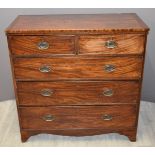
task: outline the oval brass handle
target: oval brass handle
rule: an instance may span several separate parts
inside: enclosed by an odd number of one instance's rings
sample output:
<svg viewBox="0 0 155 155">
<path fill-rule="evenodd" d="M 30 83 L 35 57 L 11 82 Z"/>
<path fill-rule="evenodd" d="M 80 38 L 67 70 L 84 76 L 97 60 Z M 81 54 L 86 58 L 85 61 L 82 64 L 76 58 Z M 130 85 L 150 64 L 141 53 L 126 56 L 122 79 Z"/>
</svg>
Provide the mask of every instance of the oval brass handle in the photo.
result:
<svg viewBox="0 0 155 155">
<path fill-rule="evenodd" d="M 102 119 L 106 121 L 109 121 L 113 119 L 114 118 L 110 115 L 106 114 L 102 116 Z"/>
<path fill-rule="evenodd" d="M 109 97 L 113 95 L 113 90 L 111 89 L 105 89 L 103 92 L 104 97 L 105 96 L 108 96 Z"/>
<path fill-rule="evenodd" d="M 108 48 L 112 49 L 117 47 L 117 43 L 113 40 L 109 40 L 105 42 L 105 47 Z"/>
<path fill-rule="evenodd" d="M 53 93 L 54 92 L 50 89 L 42 89 L 41 91 L 41 95 L 47 97 L 52 95 Z"/>
<path fill-rule="evenodd" d="M 53 115 L 49 114 L 45 115 L 41 118 L 45 121 L 53 121 L 55 118 Z"/>
<path fill-rule="evenodd" d="M 45 50 L 49 48 L 49 43 L 44 41 L 42 41 L 38 43 L 37 46 L 39 50 Z"/>
<path fill-rule="evenodd" d="M 116 70 L 114 69 L 116 69 L 114 65 L 108 64 L 104 66 L 104 70 L 107 72 L 112 72 Z"/>
<path fill-rule="evenodd" d="M 51 71 L 51 67 L 49 66 L 44 65 L 40 67 L 39 70 L 40 72 L 45 73 L 50 72 Z"/>
</svg>

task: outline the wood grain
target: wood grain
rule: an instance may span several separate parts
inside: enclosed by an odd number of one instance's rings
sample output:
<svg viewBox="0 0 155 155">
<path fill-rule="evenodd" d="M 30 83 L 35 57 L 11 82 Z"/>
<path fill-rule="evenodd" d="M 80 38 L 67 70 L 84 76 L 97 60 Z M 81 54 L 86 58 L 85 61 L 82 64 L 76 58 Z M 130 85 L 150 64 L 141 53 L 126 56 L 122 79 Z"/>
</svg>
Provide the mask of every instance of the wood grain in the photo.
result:
<svg viewBox="0 0 155 155">
<path fill-rule="evenodd" d="M 6 29 L 6 33 L 9 34 L 16 34 L 16 35 L 21 33 L 24 34 L 28 34 L 32 35 L 37 34 L 48 34 L 48 35 L 52 33 L 71 33 L 69 34 L 76 33 L 94 33 L 92 34 L 99 33 L 139 33 L 143 32 L 144 33 L 148 31 L 149 29 L 145 23 L 135 14 L 131 13 L 127 13 L 125 14 L 87 14 L 62 15 L 24 15 L 18 16 L 16 20 Z"/>
<path fill-rule="evenodd" d="M 73 54 L 75 51 L 74 47 L 75 45 L 74 36 L 68 36 L 70 35 L 65 36 L 63 35 L 61 36 L 11 36 L 10 39 L 10 43 L 12 54 L 18 56 L 39 56 L 44 55 L 61 54 Z M 42 50 L 38 49 L 38 43 L 42 42 L 42 41 L 46 42 L 49 44 L 49 48 L 44 50 Z"/>
<path fill-rule="evenodd" d="M 64 57 L 60 58 L 20 58 L 14 59 L 14 61 L 15 75 L 16 79 L 31 80 L 63 80 L 67 79 L 69 80 L 77 78 L 78 79 L 101 79 L 99 80 L 108 79 L 139 79 L 141 78 L 141 74 L 142 64 L 143 59 L 138 57 L 121 57 L 89 58 L 67 57 Z M 116 70 L 110 73 L 104 70 L 106 64 L 110 64 L 115 66 Z M 39 71 L 39 68 L 44 65 L 49 66 L 51 67 L 51 71 L 47 73 L 43 73 Z"/>
<path fill-rule="evenodd" d="M 19 102 L 19 105 L 26 106 L 38 106 L 59 105 L 102 105 L 123 104 L 134 104 L 138 102 L 139 93 L 139 82 L 131 81 L 132 82 L 124 81 L 116 81 L 118 82 L 108 81 L 103 82 L 95 81 L 96 82 L 88 81 L 84 82 L 84 81 L 79 82 L 73 81 L 70 81 L 66 82 L 17 82 L 17 86 Z M 46 96 L 46 97 L 41 95 L 41 91 L 45 89 L 49 89 L 54 93 L 50 96 Z M 103 92 L 108 89 L 112 89 L 114 95 L 110 96 L 104 96 Z"/>
<path fill-rule="evenodd" d="M 130 128 L 126 129 L 127 128 L 121 129 L 111 129 L 113 128 L 105 129 L 74 129 L 60 130 L 56 129 L 58 130 L 23 130 L 22 128 L 21 133 L 21 138 L 22 142 L 26 142 L 27 141 L 29 137 L 39 134 L 43 133 L 50 134 L 60 135 L 67 136 L 78 136 L 76 137 L 84 136 L 88 136 L 104 134 L 113 133 L 117 133 L 121 135 L 127 136 L 131 142 L 135 142 L 136 141 L 136 137 L 137 129 L 133 127 L 134 128 Z"/>
<path fill-rule="evenodd" d="M 122 34 L 120 35 L 100 35 L 88 36 L 90 35 L 84 36 L 80 36 L 79 43 L 79 54 L 104 54 L 109 55 L 119 54 L 123 55 L 128 54 L 142 54 L 144 51 L 144 43 L 145 39 L 144 35 L 123 34 Z M 112 40 L 116 42 L 117 46 L 116 48 L 110 49 L 105 46 L 105 42 L 110 41 L 108 40 Z"/>
<path fill-rule="evenodd" d="M 62 107 L 56 106 L 45 108 L 47 107 L 28 107 L 20 108 L 20 112 L 22 120 L 22 129 L 38 129 L 42 130 L 61 129 L 71 129 L 92 128 L 90 129 L 96 128 L 94 129 L 101 128 L 105 129 L 112 128 L 121 128 L 134 127 L 135 125 L 136 117 L 135 112 L 136 114 L 136 106 L 127 105 L 121 106 L 74 106 L 70 107 L 70 106 L 66 107 L 64 106 Z M 41 118 L 46 115 L 49 114 L 53 115 L 55 119 L 53 121 L 49 122 L 46 121 Z M 107 114 L 112 116 L 112 120 L 107 121 L 103 120 L 102 116 Z"/>
</svg>

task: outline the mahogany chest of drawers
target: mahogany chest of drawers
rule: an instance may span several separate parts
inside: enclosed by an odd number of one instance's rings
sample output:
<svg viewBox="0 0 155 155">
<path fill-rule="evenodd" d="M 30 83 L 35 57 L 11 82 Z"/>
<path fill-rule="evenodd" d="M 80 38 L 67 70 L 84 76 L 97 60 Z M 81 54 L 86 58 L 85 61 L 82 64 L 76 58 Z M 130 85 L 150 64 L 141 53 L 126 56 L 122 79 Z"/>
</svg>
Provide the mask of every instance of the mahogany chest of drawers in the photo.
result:
<svg viewBox="0 0 155 155">
<path fill-rule="evenodd" d="M 18 112 L 21 135 L 22 142 L 27 140 L 30 136 L 41 133 L 48 133 L 62 135 L 79 136 L 103 134 L 104 133 L 117 133 L 125 135 L 132 141 L 136 141 L 136 136 L 138 121 L 142 80 L 145 54 L 146 40 L 149 29 L 141 19 L 135 14 L 101 14 L 99 15 L 28 15 L 18 16 L 14 22 L 8 27 L 6 31 L 10 53 L 10 57 Z"/>
</svg>

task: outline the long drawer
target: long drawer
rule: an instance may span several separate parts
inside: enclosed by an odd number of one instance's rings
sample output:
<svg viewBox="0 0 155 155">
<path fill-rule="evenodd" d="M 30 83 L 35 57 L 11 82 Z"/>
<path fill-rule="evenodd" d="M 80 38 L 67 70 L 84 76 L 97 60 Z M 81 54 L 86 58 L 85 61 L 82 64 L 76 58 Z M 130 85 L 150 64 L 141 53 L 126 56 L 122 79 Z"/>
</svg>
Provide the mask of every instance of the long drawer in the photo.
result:
<svg viewBox="0 0 155 155">
<path fill-rule="evenodd" d="M 105 55 L 116 54 L 122 55 L 129 54 L 127 55 L 134 54 L 142 54 L 144 51 L 144 47 L 145 37 L 142 33 L 141 35 L 137 34 L 120 34 L 118 35 L 92 35 L 80 36 L 79 43 L 79 54 L 101 54 Z"/>
<path fill-rule="evenodd" d="M 118 80 L 125 79 L 140 79 L 141 77 L 142 65 L 143 60 L 142 57 L 113 57 L 95 58 L 91 58 L 69 57 L 65 57 L 57 58 L 59 57 L 55 58 L 15 58 L 14 61 L 14 67 L 15 77 L 16 79 L 35 80 L 62 80 L 68 79 L 66 80 L 77 79 L 89 80 L 92 79 L 100 80 L 107 79 L 120 79 Z"/>
<path fill-rule="evenodd" d="M 107 129 L 112 128 L 116 129 L 117 128 L 123 128 L 134 127 L 136 124 L 136 112 L 137 110 L 136 106 L 126 105 L 124 106 L 76 106 L 70 107 L 72 106 L 63 107 L 59 106 L 45 107 L 29 107 L 19 108 L 20 115 L 21 121 L 21 128 L 24 129 L 44 130 L 65 129 L 73 129 L 92 128 L 96 129 L 100 128 Z"/>
<path fill-rule="evenodd" d="M 70 36 L 68 35 L 66 36 L 62 35 L 60 36 L 11 36 L 10 41 L 10 45 L 12 54 L 18 56 L 41 56 L 57 54 L 57 55 L 68 54 L 73 54 L 75 51 L 75 41 L 74 36 Z"/>
<path fill-rule="evenodd" d="M 79 82 L 73 81 L 63 82 L 59 81 L 61 82 L 17 82 L 18 97 L 19 101 L 19 105 L 43 106 L 52 105 L 91 105 L 120 104 L 124 104 L 128 103 L 133 104 L 138 102 L 139 96 L 139 82 L 135 82 L 133 81 L 129 82 L 125 81 L 116 81 L 118 82 L 108 81 L 103 82 L 95 81 L 96 82 L 88 81 Z"/>
</svg>

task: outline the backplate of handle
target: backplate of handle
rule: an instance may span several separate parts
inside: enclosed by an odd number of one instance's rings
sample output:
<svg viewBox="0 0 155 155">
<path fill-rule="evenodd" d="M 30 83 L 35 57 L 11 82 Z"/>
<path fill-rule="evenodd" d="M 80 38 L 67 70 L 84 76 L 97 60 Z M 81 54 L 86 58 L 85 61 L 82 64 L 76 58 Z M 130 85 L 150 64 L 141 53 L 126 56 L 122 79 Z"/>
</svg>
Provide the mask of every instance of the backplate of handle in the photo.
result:
<svg viewBox="0 0 155 155">
<path fill-rule="evenodd" d="M 111 89 L 105 89 L 103 92 L 104 97 L 105 96 L 110 96 L 108 97 L 113 96 L 113 90 Z"/>
<path fill-rule="evenodd" d="M 42 89 L 40 94 L 43 96 L 47 97 L 52 95 L 53 93 L 54 92 L 50 89 Z"/>
<path fill-rule="evenodd" d="M 45 115 L 41 118 L 45 121 L 52 121 L 56 118 L 54 116 L 50 114 L 47 114 Z"/>
<path fill-rule="evenodd" d="M 113 119 L 114 118 L 110 115 L 106 114 L 102 116 L 102 119 L 106 121 L 109 121 Z"/>
<path fill-rule="evenodd" d="M 117 45 L 116 41 L 112 40 L 109 40 L 105 42 L 105 47 L 111 49 L 113 49 L 117 47 Z"/>
<path fill-rule="evenodd" d="M 46 65 L 44 65 L 40 67 L 39 70 L 40 72 L 45 73 L 50 72 L 51 71 L 51 67 Z"/>
<path fill-rule="evenodd" d="M 109 72 L 114 72 L 116 68 L 114 65 L 110 64 L 106 64 L 104 67 L 104 69 L 105 71 L 111 73 Z"/>
<path fill-rule="evenodd" d="M 38 43 L 37 46 L 39 50 L 45 50 L 49 48 L 49 43 L 45 41 L 42 41 Z"/>
</svg>

